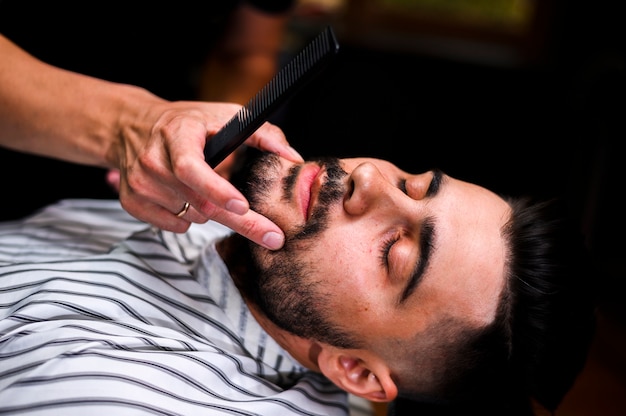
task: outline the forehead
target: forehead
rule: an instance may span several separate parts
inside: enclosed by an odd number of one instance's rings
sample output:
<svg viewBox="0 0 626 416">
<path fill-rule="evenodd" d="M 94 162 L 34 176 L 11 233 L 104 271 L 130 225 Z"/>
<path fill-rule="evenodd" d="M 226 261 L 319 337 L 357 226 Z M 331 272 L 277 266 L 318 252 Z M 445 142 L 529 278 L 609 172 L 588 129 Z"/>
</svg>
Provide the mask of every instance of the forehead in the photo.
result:
<svg viewBox="0 0 626 416">
<path fill-rule="evenodd" d="M 508 253 L 508 245 L 502 231 L 510 217 L 510 207 L 501 197 L 482 187 L 448 177 L 446 188 L 443 192 L 437 208 L 437 249 L 432 261 L 436 268 L 424 282 L 422 294 L 424 299 L 429 299 L 439 306 L 446 305 L 445 311 L 457 316 L 461 316 L 478 325 L 490 323 L 495 316 L 505 279 Z"/>
</svg>

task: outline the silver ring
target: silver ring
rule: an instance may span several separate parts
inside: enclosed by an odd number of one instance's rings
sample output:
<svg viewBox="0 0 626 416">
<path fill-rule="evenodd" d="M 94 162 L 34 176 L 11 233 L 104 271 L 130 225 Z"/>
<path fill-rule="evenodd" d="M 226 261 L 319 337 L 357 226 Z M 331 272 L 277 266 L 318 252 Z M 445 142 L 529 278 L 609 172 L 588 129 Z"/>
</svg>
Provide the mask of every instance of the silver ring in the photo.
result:
<svg viewBox="0 0 626 416">
<path fill-rule="evenodd" d="M 187 212 L 190 206 L 190 204 L 189 202 L 185 202 L 183 207 L 175 216 L 178 218 L 180 218 L 184 216 Z"/>
</svg>

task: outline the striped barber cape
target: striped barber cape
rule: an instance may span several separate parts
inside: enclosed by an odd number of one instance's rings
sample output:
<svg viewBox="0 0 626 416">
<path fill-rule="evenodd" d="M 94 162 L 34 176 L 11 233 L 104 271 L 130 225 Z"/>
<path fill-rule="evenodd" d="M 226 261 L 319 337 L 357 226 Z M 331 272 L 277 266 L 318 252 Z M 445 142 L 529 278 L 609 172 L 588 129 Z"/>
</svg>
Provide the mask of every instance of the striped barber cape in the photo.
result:
<svg viewBox="0 0 626 416">
<path fill-rule="evenodd" d="M 214 242 L 231 231 L 217 223 L 193 224 L 188 233 L 178 234 L 155 230 L 127 214 L 117 201 L 93 200 L 64 200 L 20 221 L 0 223 L 0 414 L 69 416 L 124 415 L 348 415 L 347 396 L 321 375 L 307 371 L 262 330 L 247 308 L 214 247 Z"/>
</svg>

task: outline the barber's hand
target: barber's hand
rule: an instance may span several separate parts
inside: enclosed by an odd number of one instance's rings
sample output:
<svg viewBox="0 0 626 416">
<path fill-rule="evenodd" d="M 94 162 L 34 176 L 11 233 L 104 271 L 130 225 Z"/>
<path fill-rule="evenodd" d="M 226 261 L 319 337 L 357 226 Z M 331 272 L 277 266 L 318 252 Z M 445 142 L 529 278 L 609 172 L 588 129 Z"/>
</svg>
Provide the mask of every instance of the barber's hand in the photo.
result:
<svg viewBox="0 0 626 416">
<path fill-rule="evenodd" d="M 185 232 L 192 222 L 199 223 L 213 220 L 225 225 L 256 243 L 270 249 L 280 249 L 285 239 L 281 229 L 267 218 L 249 209 L 248 201 L 230 182 L 219 174 L 221 165 L 214 170 L 204 161 L 204 144 L 242 107 L 237 104 L 201 102 L 163 102 L 149 107 L 140 119 L 132 122 L 133 128 L 122 129 L 121 145 L 117 152 L 119 171 L 110 171 L 107 181 L 118 190 L 120 201 L 125 210 L 135 217 L 162 229 L 177 232 Z M 302 158 L 288 143 L 282 130 L 276 126 L 266 122 L 246 141 L 247 145 L 278 154 L 298 163 Z"/>
</svg>

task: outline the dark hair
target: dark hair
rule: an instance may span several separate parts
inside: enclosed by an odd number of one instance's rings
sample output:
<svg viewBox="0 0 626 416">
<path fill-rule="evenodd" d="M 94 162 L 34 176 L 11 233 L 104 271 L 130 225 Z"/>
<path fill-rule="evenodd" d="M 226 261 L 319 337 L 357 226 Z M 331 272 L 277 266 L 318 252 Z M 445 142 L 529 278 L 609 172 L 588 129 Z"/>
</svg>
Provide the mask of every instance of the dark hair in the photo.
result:
<svg viewBox="0 0 626 416">
<path fill-rule="evenodd" d="M 514 213 L 506 231 L 509 238 L 511 256 L 510 263 L 509 291 L 511 295 L 510 323 L 511 343 L 511 369 L 519 381 L 518 388 L 550 411 L 554 411 L 572 385 L 584 366 L 595 329 L 595 311 L 597 302 L 596 269 L 580 229 L 580 225 L 562 200 L 533 203 L 529 198 L 509 201 Z"/>
<path fill-rule="evenodd" d="M 408 379 L 404 384 L 400 374 L 399 385 L 404 399 L 396 400 L 389 414 L 403 414 L 404 409 L 420 410 L 429 415 L 533 415 L 533 404 L 538 404 L 551 412 L 555 410 L 583 368 L 595 329 L 595 315 L 596 295 L 594 267 L 577 222 L 561 200 L 535 201 L 529 198 L 507 199 L 512 209 L 512 216 L 502 231 L 509 250 L 507 262 L 508 276 L 501 297 L 496 319 L 489 326 L 473 330 L 459 323 L 439 328 L 435 336 L 441 340 L 438 347 L 446 358 L 430 385 L 434 388 L 427 392 L 415 390 Z"/>
</svg>

